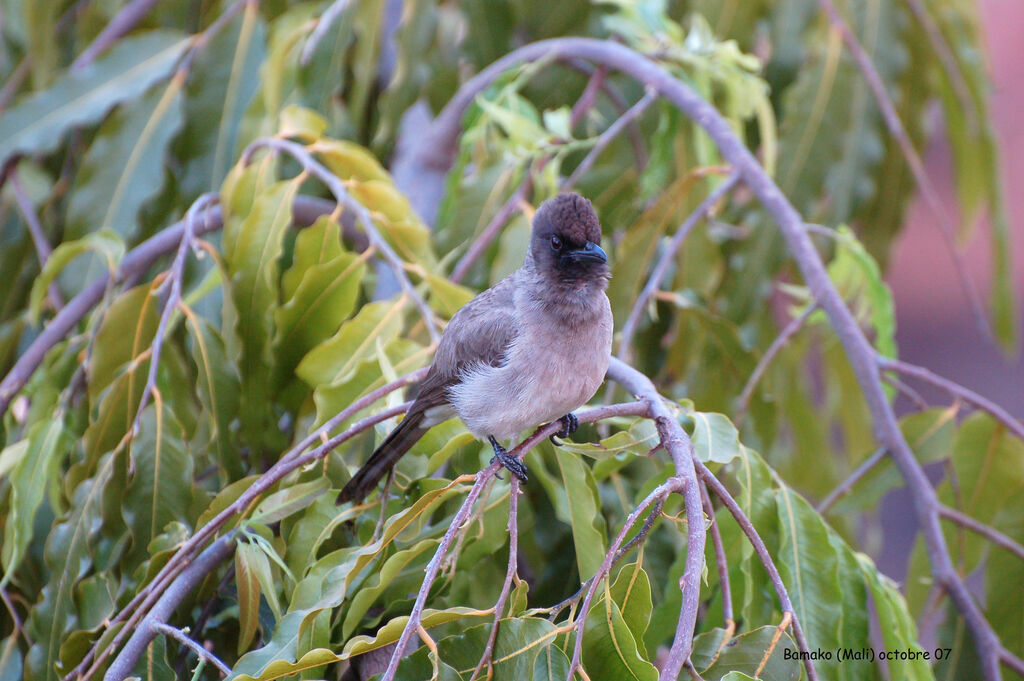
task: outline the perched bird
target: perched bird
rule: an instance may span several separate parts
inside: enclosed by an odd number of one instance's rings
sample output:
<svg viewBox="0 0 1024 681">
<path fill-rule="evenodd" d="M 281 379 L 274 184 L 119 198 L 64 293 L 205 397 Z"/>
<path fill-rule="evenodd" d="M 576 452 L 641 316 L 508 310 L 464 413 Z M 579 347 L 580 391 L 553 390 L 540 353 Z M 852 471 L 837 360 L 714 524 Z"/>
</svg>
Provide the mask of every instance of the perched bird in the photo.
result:
<svg viewBox="0 0 1024 681">
<path fill-rule="evenodd" d="M 524 483 L 526 479 L 526 467 L 499 443 L 525 430 L 558 419 L 563 423 L 559 438 L 575 432 L 578 422 L 572 411 L 586 403 L 597 391 L 609 366 L 613 328 L 611 308 L 605 292 L 609 275 L 606 255 L 600 246 L 601 228 L 590 201 L 570 192 L 543 203 L 534 216 L 531 241 L 522 267 L 473 299 L 453 316 L 443 333 L 434 360 L 407 414 L 338 495 L 338 503 L 362 500 L 430 427 L 457 415 L 476 437 L 490 441 L 497 459 Z"/>
</svg>

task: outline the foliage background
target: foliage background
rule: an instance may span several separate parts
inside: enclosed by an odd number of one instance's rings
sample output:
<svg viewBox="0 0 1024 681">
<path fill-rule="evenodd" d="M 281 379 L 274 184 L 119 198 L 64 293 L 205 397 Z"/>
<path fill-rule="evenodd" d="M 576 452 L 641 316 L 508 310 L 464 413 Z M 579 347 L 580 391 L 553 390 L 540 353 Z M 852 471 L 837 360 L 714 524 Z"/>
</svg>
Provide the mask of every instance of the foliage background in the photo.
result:
<svg viewBox="0 0 1024 681">
<path fill-rule="evenodd" d="M 328 196 L 290 160 L 238 163 L 243 149 L 261 136 L 284 135 L 304 142 L 366 208 L 440 319 L 520 262 L 529 220 L 517 212 L 459 286 L 445 279 L 470 243 L 531 170 L 530 205 L 552 195 L 619 111 L 603 96 L 572 126 L 571 112 L 589 79 L 554 63 L 513 71 L 484 93 L 466 117 L 455 166 L 436 214 L 421 211 L 417 185 L 401 176 L 403 116 L 421 99 L 435 115 L 468 76 L 525 42 L 561 35 L 613 37 L 654 56 L 723 111 L 805 217 L 841 235 L 817 240 L 834 281 L 884 354 L 895 354 L 892 299 L 881 278 L 914 184 L 863 80 L 815 2 L 699 3 L 353 2 L 308 55 L 304 51 L 327 3 L 159 3 L 89 67 L 72 64 L 124 8 L 116 3 L 4 2 L 0 150 L 6 177 L 0 207 L 0 358 L 5 374 L 54 314 L 51 281 L 66 302 L 138 244 L 174 222 L 205 192 L 218 191 L 225 228 L 186 261 L 182 307 L 171 311 L 153 398 L 144 402 L 137 434 L 128 438 L 142 397 L 168 287 L 159 287 L 170 260 L 103 295 L 103 302 L 54 349 L 4 416 L 0 513 L 4 514 L 3 588 L 12 605 L 1 624 L 3 677 L 53 678 L 70 672 L 90 649 L 104 650 L 104 621 L 123 608 L 184 541 L 313 428 L 369 390 L 428 362 L 430 338 L 390 271 L 364 249 L 349 215 L 288 231 L 294 196 Z M 976 677 L 971 642 L 954 610 L 928 590 L 929 564 L 918 546 L 901 595 L 862 554 L 886 519 L 873 512 L 881 495 L 901 482 L 893 467 L 881 466 L 823 517 L 805 499 L 818 502 L 877 448 L 859 388 L 824 316 L 816 312 L 769 366 L 746 411 L 736 399 L 780 327 L 806 310 L 808 295 L 771 222 L 741 189 L 690 235 L 661 297 L 646 310 L 632 358 L 674 400 L 702 458 L 719 469 L 775 555 L 813 646 L 864 645 L 881 637 L 892 648 L 913 646 L 920 617 L 957 656 L 937 665 L 820 665 L 824 678 Z M 407 612 L 428 558 L 457 506 L 459 489 L 422 476 L 476 471 L 488 456 L 455 422 L 436 429 L 398 469 L 402 493 L 380 508 L 336 511 L 330 494 L 387 429 L 388 421 L 286 480 L 243 518 L 233 574 L 223 565 L 189 597 L 174 617 L 239 672 L 270 679 L 294 669 L 271 662 L 306 660 L 306 677 L 338 676 L 351 652 L 396 638 L 394 624 L 371 642 L 357 638 Z M 579 435 L 604 446 L 539 447 L 527 460 L 536 477 L 520 505 L 520 574 L 497 646 L 531 671 L 565 672 L 570 634 L 554 635 L 541 610 L 571 595 L 596 569 L 627 511 L 669 473 L 664 459 L 644 457 L 655 437 L 645 423 L 619 420 Z M 840 6 L 881 74 L 917 147 L 926 144 L 925 110 L 937 101 L 945 113 L 959 192 L 959 239 L 967 241 L 987 213 L 994 256 L 991 315 L 997 338 L 1014 343 L 1009 249 L 974 6 L 968 2 L 923 4 L 951 48 L 960 75 L 945 70 L 925 32 L 904 3 L 853 2 Z M 615 269 L 610 293 L 620 330 L 663 241 L 715 185 L 721 159 L 706 137 L 666 103 L 656 103 L 637 120 L 640 155 L 627 134 L 616 138 L 576 186 L 599 207 Z M 649 678 L 675 626 L 686 534 L 664 518 L 591 609 L 584 639 L 584 667 Z M 954 403 L 908 415 L 903 428 L 921 460 L 946 462 L 942 500 L 1020 540 L 1024 446 L 990 417 Z M 508 485 L 498 483 L 430 600 L 445 674 L 464 672 L 457 647 L 480 650 L 505 569 Z M 947 539 L 960 572 L 980 575 L 989 620 L 1011 652 L 1024 653 L 1011 588 L 1021 576 L 1020 560 L 949 525 Z M 781 614 L 762 569 L 721 511 L 741 652 L 758 661 Z M 711 549 L 694 662 L 708 679 L 757 666 L 711 662 L 726 623 Z M 172 642 L 156 639 L 139 674 L 163 678 L 195 665 Z M 55 251 L 42 271 L 27 224 L 33 214 Z M 402 679 L 432 674 L 425 649 L 403 663 Z M 642 96 L 641 84 L 609 75 L 628 103 Z M 794 678 L 800 667 L 780 664 L 764 678 Z M 623 584 L 646 583 L 637 603 Z M 497 677 L 523 673 L 497 664 Z M 393 531 L 374 534 L 381 516 Z"/>
</svg>

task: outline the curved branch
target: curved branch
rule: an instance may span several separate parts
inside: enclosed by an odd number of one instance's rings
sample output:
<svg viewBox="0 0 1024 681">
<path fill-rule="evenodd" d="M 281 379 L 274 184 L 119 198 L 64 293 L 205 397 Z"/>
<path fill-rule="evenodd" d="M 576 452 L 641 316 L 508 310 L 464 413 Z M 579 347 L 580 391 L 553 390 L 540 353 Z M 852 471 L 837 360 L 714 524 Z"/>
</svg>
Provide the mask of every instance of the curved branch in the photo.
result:
<svg viewBox="0 0 1024 681">
<path fill-rule="evenodd" d="M 710 490 L 716 494 L 732 515 L 752 545 L 766 571 L 779 599 L 783 613 L 790 615 L 795 640 L 800 651 L 809 652 L 808 643 L 784 583 L 765 544 L 749 519 L 724 486 L 702 462 L 697 461 L 697 473 Z M 809 681 L 816 681 L 817 674 L 809 655 L 803 660 Z"/>
<path fill-rule="evenodd" d="M 166 622 L 180 604 L 202 581 L 218 565 L 233 554 L 235 546 L 234 533 L 229 533 L 212 544 L 184 569 L 168 587 L 153 607 L 134 630 L 129 640 L 111 664 L 104 677 L 104 681 L 121 681 L 131 674 L 149 644 L 158 633 L 157 624 Z"/>
<path fill-rule="evenodd" d="M 849 359 L 872 416 L 879 441 L 887 448 L 907 482 L 936 582 L 943 585 L 967 622 L 982 664 L 984 677 L 990 681 L 1001 678 L 999 663 L 1000 643 L 954 567 L 940 526 L 936 494 L 902 434 L 895 415 L 888 402 L 875 361 L 874 350 L 834 286 L 804 226 L 801 216 L 716 109 L 658 64 L 623 45 L 589 38 L 563 38 L 536 42 L 509 53 L 466 82 L 441 113 L 432 129 L 435 161 L 444 165 L 450 144 L 458 134 L 462 115 L 475 95 L 507 69 L 523 62 L 546 58 L 583 58 L 621 71 L 655 90 L 703 128 L 718 148 L 724 160 L 739 171 L 744 182 L 776 222 L 811 293 L 828 316 Z"/>
<path fill-rule="evenodd" d="M 964 528 L 976 533 L 986 538 L 995 545 L 1012 553 L 1024 561 L 1024 546 L 995 528 L 980 522 L 968 515 L 948 506 L 941 506 L 940 513 L 943 517 Z"/>
<path fill-rule="evenodd" d="M 994 418 L 1001 423 L 1017 437 L 1024 440 L 1024 425 L 1001 406 L 977 393 L 953 381 L 936 374 L 929 369 L 898 360 L 879 355 L 876 360 L 881 369 L 895 372 L 916 378 L 946 391 L 952 395 L 988 413 Z"/>
<path fill-rule="evenodd" d="M 648 377 L 616 358 L 612 358 L 607 376 L 646 404 L 655 423 L 663 446 L 673 460 L 677 476 L 681 479 L 684 505 L 688 519 L 702 518 L 703 508 L 695 467 L 696 458 L 692 443 Z M 661 681 L 677 678 L 692 649 L 692 642 L 700 599 L 700 587 L 704 566 L 704 553 L 706 534 L 703 522 L 695 522 L 691 520 L 688 524 L 687 556 L 681 581 L 682 602 L 675 636 L 660 675 Z"/>
<path fill-rule="evenodd" d="M 811 305 L 801 314 L 787 324 L 761 357 L 741 392 L 737 402 L 737 415 L 741 418 L 745 415 L 754 390 L 760 381 L 768 367 L 775 357 L 796 333 L 800 331 L 810 316 L 818 309 L 817 305 Z"/>
<path fill-rule="evenodd" d="M 392 270 L 401 287 L 417 307 L 433 343 L 437 343 L 441 340 L 433 312 L 416 290 L 406 274 L 403 261 L 386 241 L 378 230 L 368 209 L 350 194 L 341 180 L 313 157 L 306 147 L 290 141 L 278 138 L 262 138 L 251 143 L 242 154 L 242 164 L 248 164 L 254 152 L 260 148 L 264 148 L 289 154 L 309 172 L 326 185 L 340 206 L 353 212 L 370 242 L 381 254 Z"/>
</svg>

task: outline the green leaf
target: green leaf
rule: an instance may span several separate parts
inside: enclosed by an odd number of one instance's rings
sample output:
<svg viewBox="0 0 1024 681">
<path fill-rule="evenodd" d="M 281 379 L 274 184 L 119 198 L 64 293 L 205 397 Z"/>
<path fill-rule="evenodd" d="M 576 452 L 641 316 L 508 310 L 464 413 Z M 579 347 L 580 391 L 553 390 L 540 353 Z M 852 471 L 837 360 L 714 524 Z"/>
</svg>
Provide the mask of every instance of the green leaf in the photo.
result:
<svg viewBox="0 0 1024 681">
<path fill-rule="evenodd" d="M 356 636 L 347 642 L 341 655 L 341 659 L 347 659 L 385 646 L 397 641 L 408 620 L 408 616 L 403 616 L 391 620 L 377 631 L 374 636 Z M 421 623 L 424 629 L 470 617 L 489 617 L 494 614 L 487 610 L 479 610 L 463 607 L 454 607 L 443 610 L 425 609 L 421 617 Z"/>
<path fill-rule="evenodd" d="M 105 120 L 81 162 L 70 196 L 68 207 L 67 233 L 74 238 L 98 230 L 110 230 L 130 242 L 139 236 L 138 214 L 141 207 L 161 190 L 165 180 L 164 157 L 169 142 L 181 125 L 183 76 L 174 76 L 166 89 L 154 88 L 138 100 L 129 102 L 117 109 Z"/>
<path fill-rule="evenodd" d="M 759 669 L 766 654 L 772 646 L 773 639 L 778 633 L 778 628 L 773 626 L 762 626 L 733 638 L 722 645 L 724 630 L 719 629 L 697 636 L 694 641 L 694 648 L 691 659 L 705 681 L 722 681 L 733 674 L 740 674 L 740 678 L 752 678 Z M 795 656 L 797 649 L 789 635 L 784 633 L 778 641 L 763 668 L 756 678 L 765 681 L 797 681 L 801 678 L 802 666 Z"/>
<path fill-rule="evenodd" d="M 622 567 L 610 589 L 611 596 L 618 607 L 623 620 L 635 639 L 640 655 L 646 657 L 646 653 L 643 638 L 648 626 L 653 608 L 650 581 L 638 560 Z"/>
<path fill-rule="evenodd" d="M 80 239 L 64 242 L 54 249 L 39 275 L 34 281 L 30 297 L 29 314 L 33 324 L 38 324 L 44 299 L 51 284 L 70 262 L 86 252 L 94 252 L 104 260 L 109 272 L 115 271 L 125 251 L 124 241 L 111 231 L 92 232 Z"/>
<path fill-rule="evenodd" d="M 637 639 L 624 619 L 617 603 L 606 593 L 594 603 L 586 615 L 586 622 L 583 635 L 583 665 L 592 677 L 597 676 L 616 679 L 645 681 L 658 679 L 658 671 L 642 654 L 642 644 L 638 644 Z"/>
<path fill-rule="evenodd" d="M 186 205 L 203 193 L 218 190 L 238 149 L 242 118 L 259 85 L 259 67 L 266 53 L 266 27 L 256 6 L 246 6 L 241 15 L 234 18 L 198 52 L 190 70 L 186 87 L 185 124 L 174 146 L 175 152 L 184 164 L 180 177 L 180 192 Z"/>
<path fill-rule="evenodd" d="M 800 620 L 811 649 L 861 648 L 868 639 L 868 620 L 863 605 L 866 597 L 859 566 L 851 552 L 804 499 L 783 486 L 775 492 L 778 512 L 779 542 L 776 564 L 789 592 L 796 615 Z M 871 661 L 840 661 L 833 659 L 816 661 L 816 667 L 823 678 L 844 679 L 858 679 L 871 678 Z"/>
<path fill-rule="evenodd" d="M 0 160 L 6 161 L 13 154 L 45 154 L 55 149 L 70 129 L 96 122 L 118 103 L 138 97 L 153 84 L 167 77 L 190 42 L 176 32 L 159 30 L 126 37 L 117 42 L 112 49 L 81 72 L 62 76 L 49 89 L 33 95 L 6 112 L 0 121 Z"/>
<path fill-rule="evenodd" d="M 292 676 L 306 670 L 312 669 L 344 659 L 328 649 L 318 648 L 307 652 L 299 659 L 293 662 L 282 659 L 272 660 L 252 675 L 241 671 L 241 662 L 233 669 L 229 679 L 241 681 L 245 680 L 272 681 L 281 678 Z"/>
<path fill-rule="evenodd" d="M 276 331 L 273 343 L 278 355 L 278 371 L 283 380 L 290 379 L 295 368 L 306 354 L 337 331 L 341 323 L 352 314 L 360 291 L 360 284 L 366 273 L 365 259 L 344 251 L 320 264 L 314 260 L 315 254 L 332 251 L 331 246 L 323 247 L 324 243 L 334 244 L 338 249 L 338 226 L 327 216 L 300 234 L 296 242 L 296 261 L 286 274 L 283 281 L 287 302 L 275 312 Z M 296 279 L 300 279 L 291 293 L 287 290 Z"/>
<path fill-rule="evenodd" d="M 141 561 L 147 554 L 148 543 L 171 521 L 189 521 L 188 512 L 192 495 L 192 459 L 185 445 L 182 427 L 168 406 L 161 400 L 147 407 L 143 413 L 138 434 L 131 443 L 131 456 L 135 466 L 134 474 L 124 492 L 123 509 L 124 518 L 131 530 L 133 542 L 131 554 L 133 561 Z"/>
<path fill-rule="evenodd" d="M 570 661 L 564 652 L 553 644 L 542 648 L 537 656 L 532 674 L 528 677 L 534 681 L 562 681 L 568 676 Z"/>
<path fill-rule="evenodd" d="M 740 454 L 739 435 L 737 429 L 727 417 L 722 414 L 714 413 L 693 412 L 689 415 L 694 421 L 693 443 L 697 456 L 701 461 L 728 464 Z"/>
<path fill-rule="evenodd" d="M 10 478 L 11 494 L 9 509 L 4 528 L 2 552 L 3 576 L 0 580 L 0 589 L 9 583 L 24 556 L 33 536 L 33 528 L 36 515 L 47 489 L 56 479 L 57 468 L 61 458 L 70 442 L 65 430 L 62 416 L 58 414 L 54 419 L 35 423 L 27 437 L 27 450 L 15 466 Z"/>
<path fill-rule="evenodd" d="M 585 579 L 595 574 L 604 558 L 607 544 L 605 522 L 600 510 L 601 506 L 596 483 L 589 469 L 578 456 L 568 453 L 556 452 L 556 458 L 561 475 L 562 487 L 556 492 L 557 498 L 552 500 L 559 512 L 559 517 L 571 524 L 580 578 Z"/>
<path fill-rule="evenodd" d="M 115 478 L 115 469 L 120 465 L 114 455 L 108 454 L 100 460 L 96 474 L 78 485 L 74 492 L 71 508 L 55 522 L 46 541 L 44 559 L 49 572 L 49 578 L 42 590 L 40 597 L 31 610 L 26 625 L 34 643 L 26 656 L 26 679 L 32 680 L 53 678 L 61 644 L 65 634 L 75 626 L 78 617 L 73 597 L 75 585 L 93 564 L 94 542 L 109 521 L 104 515 L 102 507 L 107 486 Z"/>
<path fill-rule="evenodd" d="M 336 334 L 313 349 L 304 357 L 295 372 L 311 386 L 338 384 L 352 377 L 362 361 L 374 357 L 378 343 L 385 344 L 397 336 L 403 325 L 403 306 L 395 301 L 377 301 L 363 306 L 354 318 L 342 324 Z"/>
<path fill-rule="evenodd" d="M 239 613 L 239 624 L 240 630 L 238 644 L 238 654 L 241 655 L 248 647 L 256 633 L 258 625 L 258 615 L 261 591 L 260 582 L 256 574 L 258 568 L 256 564 L 261 558 L 265 562 L 266 558 L 259 549 L 245 541 L 239 541 L 236 547 L 235 556 L 235 581 L 238 593 Z"/>
<path fill-rule="evenodd" d="M 17 643 L 17 635 L 13 634 L 0 641 L 0 681 L 19 681 L 22 679 L 23 667 L 23 655 Z"/>
<path fill-rule="evenodd" d="M 839 247 L 834 258 L 828 267 L 829 275 L 837 289 L 858 319 L 869 323 L 875 332 L 874 343 L 879 353 L 887 357 L 896 357 L 895 329 L 895 308 L 891 291 L 884 281 L 878 265 L 848 227 L 842 226 L 837 229 L 837 243 Z"/>
<path fill-rule="evenodd" d="M 413 566 L 420 568 L 422 561 L 421 557 L 424 553 L 436 547 L 439 541 L 435 539 L 423 539 L 407 549 L 400 550 L 389 557 L 352 598 L 342 626 L 342 638 L 347 640 L 356 629 L 364 615 L 388 588 L 400 573 L 407 571 Z M 419 569 L 414 569 L 418 577 Z"/>
<path fill-rule="evenodd" d="M 135 360 L 151 346 L 159 321 L 159 299 L 149 284 L 138 286 L 124 293 L 114 300 L 105 314 L 100 328 L 97 333 L 89 368 L 90 381 L 88 386 L 90 402 L 94 404 L 98 402 L 100 394 L 118 376 L 118 369 L 127 363 Z M 145 361 L 130 374 L 134 377 L 128 390 L 129 403 L 137 403 L 141 395 L 149 360 Z"/>
<path fill-rule="evenodd" d="M 322 477 L 310 482 L 296 484 L 271 494 L 258 504 L 252 518 L 252 522 L 266 524 L 274 523 L 306 508 L 331 487 L 328 478 Z"/>
<path fill-rule="evenodd" d="M 908 610 L 907 605 L 897 585 L 880 573 L 868 557 L 860 553 L 858 557 L 864 578 L 871 590 L 872 601 L 879 624 L 879 629 L 887 651 L 919 651 L 922 655 L 915 660 L 901 659 L 898 655 L 887 661 L 890 679 L 905 679 L 909 681 L 932 681 L 934 678 L 931 666 L 923 657 L 923 650 L 918 642 L 918 634 L 916 625 Z"/>
<path fill-rule="evenodd" d="M 238 314 L 237 327 L 243 350 L 241 367 L 243 379 L 259 382 L 265 380 L 265 357 L 268 352 L 272 328 L 272 320 L 277 307 L 278 261 L 282 253 L 285 231 L 291 223 L 291 211 L 292 201 L 300 186 L 297 179 L 275 183 L 255 196 L 250 212 L 237 228 L 234 248 L 227 260 L 233 283 L 232 293 Z"/>
<path fill-rule="evenodd" d="M 240 401 L 240 384 L 237 366 L 228 358 L 223 339 L 209 323 L 190 313 L 186 313 L 186 325 L 190 335 L 192 356 L 197 370 L 196 392 L 206 415 L 212 423 L 209 445 L 214 448 L 217 461 L 233 480 L 239 478 L 243 472 L 237 451 L 232 445 L 231 423 L 238 413 Z"/>
</svg>

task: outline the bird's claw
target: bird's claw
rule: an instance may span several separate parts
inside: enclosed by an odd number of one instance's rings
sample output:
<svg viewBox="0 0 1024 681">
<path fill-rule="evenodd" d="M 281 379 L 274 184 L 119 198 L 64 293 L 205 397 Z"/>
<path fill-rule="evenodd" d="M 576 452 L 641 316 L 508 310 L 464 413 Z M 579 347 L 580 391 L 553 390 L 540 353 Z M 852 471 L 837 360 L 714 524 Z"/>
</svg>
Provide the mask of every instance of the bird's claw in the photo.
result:
<svg viewBox="0 0 1024 681">
<path fill-rule="evenodd" d="M 525 465 L 516 457 L 509 454 L 507 450 L 492 437 L 490 442 L 494 451 L 494 455 L 490 461 L 492 463 L 496 460 L 522 483 L 528 482 L 528 471 Z M 501 479 L 500 475 L 496 476 Z"/>
<path fill-rule="evenodd" d="M 556 446 L 562 446 L 562 443 L 556 438 L 560 438 L 564 439 L 573 433 L 578 429 L 579 423 L 578 418 L 572 413 L 568 413 L 559 419 L 563 427 L 556 433 L 549 436 L 549 440 Z"/>
</svg>

